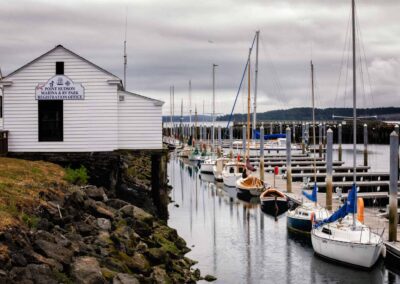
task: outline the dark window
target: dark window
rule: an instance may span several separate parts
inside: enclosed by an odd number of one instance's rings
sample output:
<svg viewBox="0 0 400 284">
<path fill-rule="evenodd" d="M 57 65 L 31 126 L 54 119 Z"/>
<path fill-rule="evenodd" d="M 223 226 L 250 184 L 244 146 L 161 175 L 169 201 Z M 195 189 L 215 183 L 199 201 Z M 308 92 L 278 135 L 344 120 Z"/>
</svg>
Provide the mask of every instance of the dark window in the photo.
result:
<svg viewBox="0 0 400 284">
<path fill-rule="evenodd" d="M 3 111 L 2 113 L 3 107 L 3 98 L 4 97 L 0 96 L 0 118 L 4 117 L 3 116 Z"/>
<path fill-rule="evenodd" d="M 46 141 L 63 141 L 63 100 L 38 100 L 39 118 L 39 142 Z"/>
<path fill-rule="evenodd" d="M 324 227 L 323 229 L 322 227 L 322 232 L 326 234 L 331 235 L 332 234 L 330 229 Z"/>
<path fill-rule="evenodd" d="M 64 75 L 64 62 L 56 62 L 56 75 Z"/>
</svg>

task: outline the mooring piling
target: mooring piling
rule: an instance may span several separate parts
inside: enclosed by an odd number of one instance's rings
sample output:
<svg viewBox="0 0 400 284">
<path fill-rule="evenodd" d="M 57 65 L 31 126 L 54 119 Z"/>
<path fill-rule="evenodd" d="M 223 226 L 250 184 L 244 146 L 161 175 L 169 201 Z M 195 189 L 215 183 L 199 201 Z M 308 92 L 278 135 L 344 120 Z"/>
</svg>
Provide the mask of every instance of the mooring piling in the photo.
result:
<svg viewBox="0 0 400 284">
<path fill-rule="evenodd" d="M 244 124 L 243 126 L 243 130 L 242 145 L 242 149 L 243 153 L 242 154 L 243 158 L 242 156 L 243 161 L 245 161 L 246 149 L 246 134 L 247 134 L 246 130 L 246 126 Z"/>
<path fill-rule="evenodd" d="M 279 122 L 279 134 L 283 133 L 282 132 L 282 122 Z"/>
<path fill-rule="evenodd" d="M 286 168 L 287 186 L 287 192 L 291 193 L 292 191 L 292 185 L 291 166 L 291 131 L 289 127 L 287 127 L 286 130 Z"/>
<path fill-rule="evenodd" d="M 321 122 L 318 126 L 319 134 L 319 157 L 322 157 L 322 148 L 323 150 L 322 141 L 322 125 Z"/>
<path fill-rule="evenodd" d="M 342 161 L 342 124 L 339 124 L 338 129 L 338 145 L 339 143 L 338 152 L 338 161 Z"/>
<path fill-rule="evenodd" d="M 328 210 L 332 210 L 332 196 L 333 186 L 332 182 L 333 166 L 333 131 L 329 128 L 327 132 L 327 137 L 326 158 L 326 165 L 327 169 L 326 176 L 326 207 Z"/>
<path fill-rule="evenodd" d="M 292 130 L 293 128 L 292 132 L 294 133 L 292 133 L 293 137 L 293 142 L 296 143 L 296 124 L 293 122 Z"/>
<path fill-rule="evenodd" d="M 218 145 L 222 150 L 222 141 L 221 130 L 221 126 L 218 126 L 218 131 L 217 129 L 218 133 Z"/>
<path fill-rule="evenodd" d="M 368 131 L 367 124 L 364 124 L 363 127 L 363 135 L 364 147 L 364 151 L 363 155 L 364 159 L 364 166 L 368 166 L 368 149 L 367 151 L 368 143 Z"/>
<path fill-rule="evenodd" d="M 302 123 L 302 133 L 301 140 L 302 154 L 305 154 L 305 125 L 306 124 Z"/>
<path fill-rule="evenodd" d="M 273 134 L 273 124 L 271 121 L 270 126 L 270 134 Z"/>
<path fill-rule="evenodd" d="M 264 145 L 264 128 L 263 123 L 260 128 L 260 170 L 260 178 L 263 182 L 264 180 Z"/>
<path fill-rule="evenodd" d="M 229 127 L 229 142 L 230 148 L 232 151 L 233 147 L 233 128 L 231 124 Z"/>
<path fill-rule="evenodd" d="M 398 171 L 399 159 L 399 137 L 397 133 L 393 131 L 390 136 L 390 173 L 389 196 L 389 241 L 392 242 L 397 241 L 398 208 L 398 181 L 399 175 Z"/>
</svg>

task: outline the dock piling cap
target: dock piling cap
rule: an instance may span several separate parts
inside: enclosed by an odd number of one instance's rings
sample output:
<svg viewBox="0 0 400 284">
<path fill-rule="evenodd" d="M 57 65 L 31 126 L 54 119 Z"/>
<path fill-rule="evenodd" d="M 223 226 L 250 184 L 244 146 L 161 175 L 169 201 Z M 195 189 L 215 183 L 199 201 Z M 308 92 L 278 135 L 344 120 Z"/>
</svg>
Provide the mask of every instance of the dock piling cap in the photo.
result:
<svg viewBox="0 0 400 284">
<path fill-rule="evenodd" d="M 392 136 L 398 136 L 397 132 L 395 131 L 391 131 L 393 132 L 389 135 Z"/>
<path fill-rule="evenodd" d="M 332 133 L 333 132 L 331 128 L 330 127 L 327 131 L 328 133 Z"/>
</svg>

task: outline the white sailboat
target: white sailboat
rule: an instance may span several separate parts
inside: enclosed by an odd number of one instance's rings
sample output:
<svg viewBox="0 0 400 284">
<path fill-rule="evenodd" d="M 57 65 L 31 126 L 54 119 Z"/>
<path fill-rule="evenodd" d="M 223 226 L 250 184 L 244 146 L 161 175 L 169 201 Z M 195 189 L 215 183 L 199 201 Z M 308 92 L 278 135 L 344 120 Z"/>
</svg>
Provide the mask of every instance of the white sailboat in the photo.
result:
<svg viewBox="0 0 400 284">
<path fill-rule="evenodd" d="M 366 268 L 372 267 L 377 261 L 380 255 L 384 253 L 384 244 L 381 236 L 371 231 L 369 227 L 361 223 L 356 220 L 357 205 L 356 166 L 356 93 L 356 58 L 355 54 L 356 50 L 355 45 L 356 41 L 355 26 L 355 0 L 352 0 L 352 23 L 353 65 L 353 154 L 354 180 L 353 187 L 349 193 L 346 203 L 330 217 L 316 224 L 312 230 L 311 235 L 312 245 L 316 254 L 326 258 L 355 266 Z"/>
<path fill-rule="evenodd" d="M 229 187 L 236 187 L 236 181 L 242 177 L 243 173 L 246 169 L 246 167 L 245 163 L 233 160 L 227 163 L 226 163 L 223 169 L 222 174 L 223 184 Z"/>
<path fill-rule="evenodd" d="M 287 226 L 290 230 L 303 233 L 310 233 L 312 228 L 312 224 L 314 221 L 318 222 L 329 217 L 329 212 L 324 208 L 320 206 L 317 202 L 317 193 L 318 189 L 316 183 L 316 147 L 314 147 L 314 159 L 313 163 L 314 171 L 314 187 L 311 195 L 303 191 L 304 195 L 312 202 L 305 202 L 300 205 L 292 210 L 288 210 L 287 217 Z M 314 88 L 314 66 L 311 60 L 311 81 L 312 105 L 313 135 L 313 142 L 314 146 L 316 145 L 315 118 L 315 111 Z"/>
</svg>

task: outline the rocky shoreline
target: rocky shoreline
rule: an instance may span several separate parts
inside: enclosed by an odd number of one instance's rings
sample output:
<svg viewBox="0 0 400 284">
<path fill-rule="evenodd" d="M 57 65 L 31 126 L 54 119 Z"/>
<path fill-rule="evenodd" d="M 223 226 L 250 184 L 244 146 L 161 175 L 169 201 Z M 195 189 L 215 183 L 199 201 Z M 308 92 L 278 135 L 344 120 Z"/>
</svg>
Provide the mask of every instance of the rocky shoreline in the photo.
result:
<svg viewBox="0 0 400 284">
<path fill-rule="evenodd" d="M 0 213 L 11 218 L 7 226 L 0 227 L 0 283 L 110 283 L 117 284 L 140 283 L 194 283 L 202 278 L 199 270 L 192 267 L 196 262 L 184 256 L 190 249 L 186 246 L 186 242 L 177 234 L 176 230 L 168 227 L 166 221 L 158 217 L 127 201 L 117 198 L 114 192 L 107 193 L 107 189 L 91 185 L 83 186 L 72 185 L 62 181 L 63 169 L 56 165 L 43 162 L 31 162 L 20 160 L 3 158 L 2 162 L 11 164 L 0 169 L 0 189 L 9 183 L 11 196 L 0 196 Z M 15 206 L 7 198 L 15 195 L 11 189 L 20 193 Z M 135 195 L 140 194 L 140 186 L 134 189 Z M 24 201 L 24 194 L 29 194 L 29 202 Z M 148 189 L 142 188 L 144 196 L 148 195 Z M 8 177 L 5 173 L 5 169 L 12 169 Z M 15 179 L 17 184 L 11 185 L 10 181 Z M 216 280 L 212 277 L 206 277 L 207 280 Z M 147 210 L 148 204 L 143 207 Z"/>
<path fill-rule="evenodd" d="M 184 240 L 178 236 L 176 230 L 170 228 L 162 221 L 138 207 L 119 199 L 108 199 L 104 189 L 93 186 L 78 187 L 74 186 L 67 186 L 61 199 L 58 195 L 48 195 L 40 197 L 47 203 L 36 209 L 35 215 L 41 218 L 34 228 L 13 228 L 0 233 L 0 283 L 7 283 L 192 283 L 200 279 L 200 271 L 191 269 L 195 262 L 184 256 L 189 250 Z"/>
</svg>

